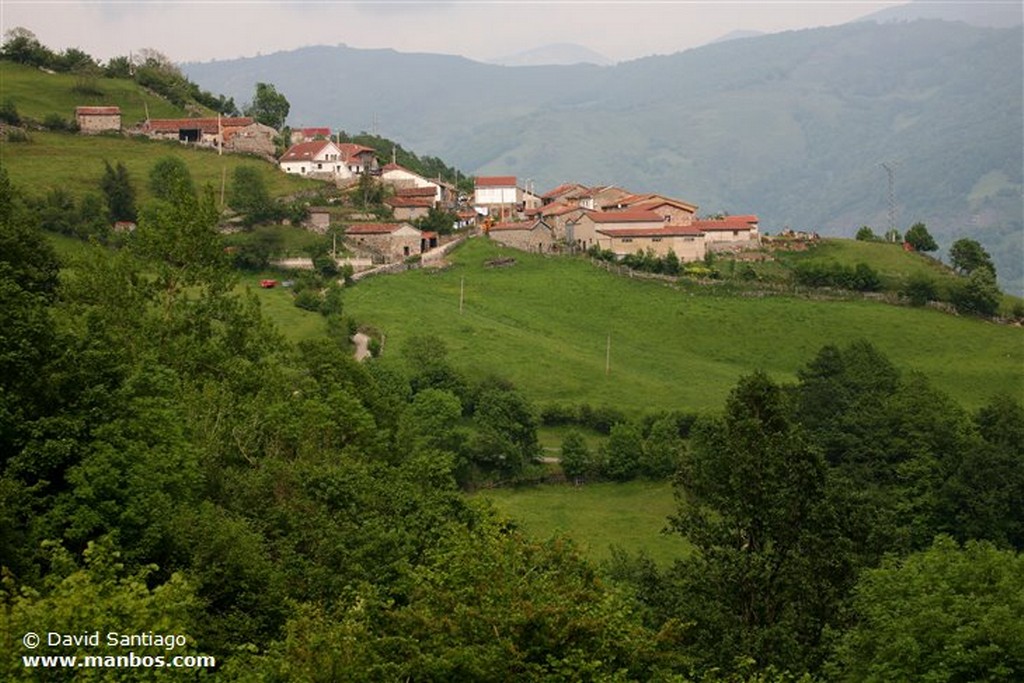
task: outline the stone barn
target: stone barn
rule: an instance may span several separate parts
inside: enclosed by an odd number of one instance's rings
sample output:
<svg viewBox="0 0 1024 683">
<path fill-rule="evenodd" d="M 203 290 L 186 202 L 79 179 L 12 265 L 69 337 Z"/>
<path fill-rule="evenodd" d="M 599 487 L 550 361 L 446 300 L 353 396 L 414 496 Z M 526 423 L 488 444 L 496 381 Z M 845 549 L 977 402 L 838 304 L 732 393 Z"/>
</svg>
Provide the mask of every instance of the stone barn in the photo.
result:
<svg viewBox="0 0 1024 683">
<path fill-rule="evenodd" d="M 498 243 L 521 250 L 542 253 L 550 252 L 554 249 L 555 239 L 552 228 L 541 219 L 530 221 L 499 223 L 491 226 L 487 231 L 490 238 Z"/>
<path fill-rule="evenodd" d="M 374 252 L 388 262 L 396 262 L 420 254 L 423 248 L 423 232 L 406 222 L 398 223 L 370 223 L 350 225 L 345 231 L 346 239 L 353 245 Z"/>
<path fill-rule="evenodd" d="M 118 106 L 81 106 L 76 108 L 75 113 L 76 122 L 81 133 L 88 134 L 93 134 L 107 132 L 121 132 L 121 112 Z"/>
</svg>

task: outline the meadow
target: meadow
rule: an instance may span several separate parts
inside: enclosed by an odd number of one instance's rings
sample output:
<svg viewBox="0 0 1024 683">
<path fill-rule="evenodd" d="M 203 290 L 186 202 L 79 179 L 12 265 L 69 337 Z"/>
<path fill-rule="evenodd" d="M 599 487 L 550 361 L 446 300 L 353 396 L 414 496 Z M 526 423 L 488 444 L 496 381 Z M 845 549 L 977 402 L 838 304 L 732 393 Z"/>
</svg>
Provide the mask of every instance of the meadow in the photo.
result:
<svg viewBox="0 0 1024 683">
<path fill-rule="evenodd" d="M 874 344 L 905 372 L 919 371 L 968 409 L 977 407 L 998 391 L 1021 397 L 1024 386 L 1024 334 L 1021 329 L 926 309 L 917 309 L 858 299 L 822 302 L 791 296 L 730 296 L 716 294 L 714 288 L 678 287 L 660 282 L 633 280 L 595 268 L 587 260 L 541 256 L 503 248 L 484 238 L 474 238 L 453 253 L 450 267 L 442 270 L 425 269 L 392 276 L 365 279 L 345 294 L 345 313 L 387 335 L 383 359 L 392 358 L 413 336 L 432 335 L 444 341 L 453 363 L 473 378 L 495 373 L 513 381 L 538 405 L 553 402 L 615 406 L 634 416 L 658 409 L 717 411 L 738 377 L 760 368 L 780 381 L 791 381 L 822 346 L 864 339 Z M 488 267 L 487 260 L 514 257 L 512 266 Z"/>
<path fill-rule="evenodd" d="M 137 194 L 136 199 L 140 206 L 150 198 L 149 173 L 158 160 L 168 156 L 178 156 L 186 162 L 197 187 L 210 186 L 219 197 L 222 187 L 230 187 L 235 167 L 248 166 L 259 170 L 271 196 L 283 196 L 303 190 L 315 190 L 321 187 L 319 183 L 280 172 L 274 165 L 254 157 L 226 154 L 219 156 L 215 150 L 198 148 L 173 142 L 102 135 L 95 136 L 39 131 L 31 131 L 27 142 L 0 142 L 0 161 L 7 170 L 14 185 L 30 196 L 38 196 L 53 188 L 61 188 L 76 196 L 100 192 L 100 181 L 104 172 L 104 162 L 124 164 Z"/>
<path fill-rule="evenodd" d="M 478 491 L 472 497 L 488 501 L 502 515 L 514 520 L 527 533 L 537 538 L 547 538 L 557 535 L 568 535 L 585 555 L 600 562 L 610 559 L 613 545 L 632 554 L 642 551 L 660 566 L 666 567 L 691 551 L 687 540 L 677 534 L 663 533 L 669 516 L 676 510 L 671 485 L 667 482 L 633 481 L 622 483 L 590 483 L 579 486 L 567 485 L 550 485 L 527 488 L 490 489 Z"/>
</svg>

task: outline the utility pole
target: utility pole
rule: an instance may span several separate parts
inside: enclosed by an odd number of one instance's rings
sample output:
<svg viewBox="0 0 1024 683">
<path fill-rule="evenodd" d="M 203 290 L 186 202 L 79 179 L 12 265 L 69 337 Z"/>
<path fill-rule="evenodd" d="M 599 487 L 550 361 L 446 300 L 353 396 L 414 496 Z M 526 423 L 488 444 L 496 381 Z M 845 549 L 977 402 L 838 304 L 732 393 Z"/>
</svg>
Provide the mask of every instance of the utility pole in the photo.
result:
<svg viewBox="0 0 1024 683">
<path fill-rule="evenodd" d="M 464 304 L 464 277 L 462 277 L 460 281 L 460 293 L 459 310 L 461 316 L 463 314 Z"/>
<path fill-rule="evenodd" d="M 610 374 L 610 358 L 611 340 L 611 336 L 609 332 L 607 337 L 606 354 L 606 367 L 605 372 L 606 376 Z"/>
</svg>

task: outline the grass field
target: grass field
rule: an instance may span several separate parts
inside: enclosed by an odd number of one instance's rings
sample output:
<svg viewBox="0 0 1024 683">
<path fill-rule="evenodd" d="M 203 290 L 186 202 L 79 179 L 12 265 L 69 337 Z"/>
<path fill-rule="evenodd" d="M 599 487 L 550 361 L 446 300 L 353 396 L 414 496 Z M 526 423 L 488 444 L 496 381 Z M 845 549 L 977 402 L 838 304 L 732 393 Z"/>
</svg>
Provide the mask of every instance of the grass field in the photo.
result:
<svg viewBox="0 0 1024 683">
<path fill-rule="evenodd" d="M 542 257 L 500 247 L 477 237 L 453 253 L 453 265 L 444 271 L 424 270 L 367 279 L 346 293 L 346 314 L 387 334 L 386 357 L 413 335 L 434 334 L 447 344 L 454 364 L 473 376 L 498 373 L 518 384 L 536 403 L 561 402 L 616 406 L 633 414 L 660 409 L 717 410 L 738 377 L 760 367 L 782 382 L 791 380 L 822 346 L 866 338 L 906 371 L 919 371 L 966 407 L 977 407 L 995 392 L 1024 394 L 1024 330 L 946 314 L 934 310 L 892 306 L 864 300 L 820 302 L 785 296 L 756 298 L 694 293 L 656 282 L 633 280 L 604 272 L 581 260 Z M 488 268 L 484 261 L 505 255 L 517 259 L 511 267 Z M 459 313 L 460 284 L 465 282 L 464 311 Z M 610 372 L 606 373 L 606 356 L 610 337 Z"/>
<path fill-rule="evenodd" d="M 218 155 L 215 150 L 184 146 L 175 142 L 141 140 L 109 136 L 86 136 L 74 134 L 32 131 L 28 142 L 0 142 L 0 162 L 7 170 L 13 184 L 28 195 L 40 195 L 51 188 L 64 188 L 78 197 L 89 192 L 100 193 L 99 184 L 104 171 L 104 161 L 124 163 L 136 192 L 137 204 L 141 206 L 150 196 L 148 181 L 150 171 L 159 159 L 171 155 L 178 156 L 186 162 L 197 187 L 211 186 L 218 195 L 224 180 L 230 188 L 233 170 L 240 166 L 250 166 L 259 170 L 271 195 L 278 196 L 322 186 L 316 182 L 280 172 L 273 164 L 243 155 Z"/>
<path fill-rule="evenodd" d="M 12 102 L 23 119 L 29 118 L 41 123 L 48 115 L 55 114 L 68 121 L 74 121 L 75 107 L 92 105 L 117 106 L 121 109 L 123 126 L 130 127 L 146 119 L 147 108 L 151 118 L 172 118 L 184 116 L 184 111 L 163 98 L 146 91 L 128 79 L 96 78 L 89 85 L 98 89 L 100 93 L 84 93 L 74 90 L 81 80 L 72 74 L 48 73 L 37 68 L 0 59 L 0 90 L 3 100 Z"/>
<path fill-rule="evenodd" d="M 564 534 L 573 539 L 588 556 L 597 561 L 609 559 L 612 544 L 632 553 L 643 550 L 660 566 L 664 567 L 691 551 L 686 540 L 678 535 L 661 533 L 675 508 L 671 485 L 666 482 L 635 481 L 624 483 L 596 483 L 579 486 L 565 485 L 548 485 L 518 489 L 494 489 L 477 492 L 474 496 L 490 501 L 500 513 L 514 520 L 528 533 L 537 538 L 546 538 L 556 534 Z"/>
</svg>

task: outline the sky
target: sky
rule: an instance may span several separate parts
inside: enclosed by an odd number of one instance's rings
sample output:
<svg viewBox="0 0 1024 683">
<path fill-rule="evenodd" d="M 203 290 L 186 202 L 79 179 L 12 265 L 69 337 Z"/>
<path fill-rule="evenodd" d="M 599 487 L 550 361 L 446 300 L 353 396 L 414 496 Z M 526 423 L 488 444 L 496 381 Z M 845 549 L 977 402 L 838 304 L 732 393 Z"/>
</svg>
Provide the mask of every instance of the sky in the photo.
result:
<svg viewBox="0 0 1024 683">
<path fill-rule="evenodd" d="M 297 1 L 219 0 L 0 0 L 0 27 L 4 33 L 15 27 L 29 28 L 45 46 L 57 51 L 76 46 L 101 61 L 145 48 L 158 50 L 175 62 L 197 62 L 255 56 L 312 45 L 346 45 L 357 48 L 392 48 L 402 52 L 424 52 L 460 55 L 483 62 L 553 43 L 581 44 L 616 62 L 657 54 L 669 54 L 705 44 L 735 30 L 775 32 L 840 24 L 904 2 L 880 0 L 815 1 L 663 0 L 450 0 L 438 2 L 423 0 L 315 0 Z"/>
</svg>

